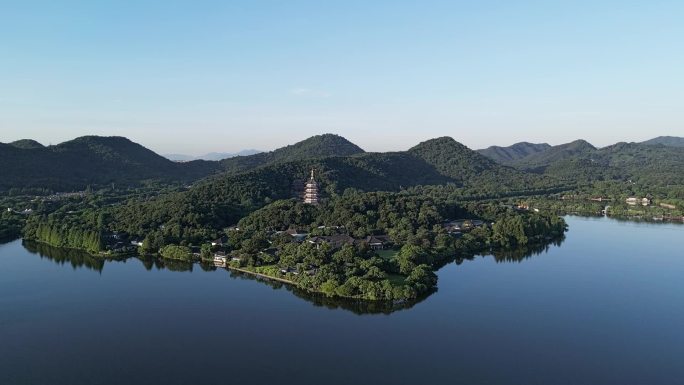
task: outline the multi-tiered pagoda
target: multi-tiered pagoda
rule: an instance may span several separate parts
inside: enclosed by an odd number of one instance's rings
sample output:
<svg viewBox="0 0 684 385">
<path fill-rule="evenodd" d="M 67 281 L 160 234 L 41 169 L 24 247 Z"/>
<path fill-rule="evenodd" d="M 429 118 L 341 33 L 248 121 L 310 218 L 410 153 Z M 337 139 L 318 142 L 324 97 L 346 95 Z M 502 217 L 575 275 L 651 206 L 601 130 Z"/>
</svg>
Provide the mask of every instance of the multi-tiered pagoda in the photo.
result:
<svg viewBox="0 0 684 385">
<path fill-rule="evenodd" d="M 309 204 L 318 204 L 318 185 L 314 177 L 314 169 L 312 169 L 310 178 L 307 182 L 305 187 L 304 198 L 304 203 Z"/>
</svg>

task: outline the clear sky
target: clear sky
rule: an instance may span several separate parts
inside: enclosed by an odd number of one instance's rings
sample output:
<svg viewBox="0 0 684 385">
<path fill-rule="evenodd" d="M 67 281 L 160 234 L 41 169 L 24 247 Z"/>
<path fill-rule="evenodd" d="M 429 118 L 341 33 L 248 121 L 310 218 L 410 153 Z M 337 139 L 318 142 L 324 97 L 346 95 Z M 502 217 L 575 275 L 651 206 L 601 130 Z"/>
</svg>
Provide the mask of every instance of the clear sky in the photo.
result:
<svg viewBox="0 0 684 385">
<path fill-rule="evenodd" d="M 619 141 L 637 141 L 660 135 L 684 135 L 684 1 L 579 1 L 428 1 L 334 0 L 220 1 L 106 1 L 0 0 L 0 142 L 30 137 L 48 145 L 86 134 L 126 136 L 158 152 L 195 154 L 253 148 L 268 150 L 320 133 L 335 132 L 372 151 L 402 150 L 428 138 L 449 135 L 472 148 L 510 144 L 522 140 L 559 144 L 583 137 L 599 147 Z"/>
</svg>

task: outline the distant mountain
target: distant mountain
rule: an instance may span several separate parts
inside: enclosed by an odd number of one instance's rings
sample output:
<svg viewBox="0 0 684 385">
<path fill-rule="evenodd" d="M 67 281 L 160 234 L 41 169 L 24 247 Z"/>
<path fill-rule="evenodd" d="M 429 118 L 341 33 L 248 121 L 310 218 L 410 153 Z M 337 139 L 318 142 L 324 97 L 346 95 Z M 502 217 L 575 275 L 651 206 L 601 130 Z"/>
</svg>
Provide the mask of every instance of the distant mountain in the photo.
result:
<svg viewBox="0 0 684 385">
<path fill-rule="evenodd" d="M 647 185 L 663 185 L 684 184 L 684 147 L 680 147 L 634 143 L 619 143 L 599 149 L 595 148 L 585 141 L 576 141 L 568 144 L 553 147 L 543 152 L 526 157 L 514 163 L 516 167 L 529 172 L 542 173 L 549 176 L 574 183 L 579 183 L 601 180 L 640 181 Z"/>
<path fill-rule="evenodd" d="M 3 178 L 0 178 L 0 189 L 32 187 L 65 190 L 81 189 L 88 185 L 100 185 L 112 183 L 134 184 L 147 179 L 172 180 L 192 180 L 219 170 L 218 165 L 204 162 L 192 162 L 184 164 L 178 164 L 158 155 L 152 151 L 123 137 L 84 136 L 53 146 L 40 146 L 34 141 L 26 140 L 0 146 L 0 162 L 3 168 Z"/>
<path fill-rule="evenodd" d="M 476 150 L 481 154 L 501 164 L 508 164 L 531 155 L 545 151 L 552 147 L 546 143 L 540 143 L 538 144 L 526 142 L 520 142 L 507 147 L 491 146 L 485 149 Z"/>
<path fill-rule="evenodd" d="M 163 154 L 162 156 L 172 161 L 177 162 L 187 162 L 189 161 L 196 160 L 196 157 L 190 155 L 178 154 Z"/>
<path fill-rule="evenodd" d="M 438 172 L 465 186 L 479 186 L 484 190 L 484 186 L 491 187 L 496 185 L 499 190 L 522 189 L 527 184 L 539 182 L 536 177 L 512 168 L 501 165 L 449 137 L 442 137 L 423 142 L 412 148 L 408 152 L 424 160 L 429 164 L 433 165 Z"/>
<path fill-rule="evenodd" d="M 582 156 L 590 154 L 596 151 L 596 147 L 584 140 L 576 140 L 572 142 L 560 145 L 550 147 L 543 151 L 531 154 L 522 158 L 520 158 L 510 164 L 522 169 L 529 169 L 542 168 L 554 162 L 579 156 Z"/>
<path fill-rule="evenodd" d="M 255 199 L 264 200 L 291 194 L 291 184 L 305 178 L 312 167 L 316 168 L 325 188 L 340 193 L 347 188 L 393 191 L 419 185 L 451 184 L 471 189 L 470 193 L 485 196 L 551 186 L 590 180 L 614 180 L 641 179 L 661 183 L 679 183 L 684 177 L 684 147 L 623 143 L 599 149 L 582 140 L 544 149 L 545 144 L 520 143 L 506 148 L 490 148 L 476 152 L 448 137 L 437 138 L 420 143 L 407 151 L 383 153 L 366 153 L 361 148 L 338 135 L 326 134 L 312 137 L 300 142 L 269 152 L 234 157 L 217 161 L 195 160 L 183 162 L 173 162 L 136 143 L 122 137 L 85 136 L 56 145 L 44 146 L 29 139 L 7 144 L 0 143 L 0 164 L 2 168 L 0 190 L 15 188 L 44 188 L 59 191 L 81 189 L 89 185 L 100 186 L 112 183 L 126 186 L 137 185 L 145 181 L 190 182 L 214 175 L 207 183 L 225 188 L 227 182 L 242 187 L 244 178 L 255 178 L 249 185 L 260 191 Z M 510 166 L 499 164 L 480 152 L 488 152 L 507 159 L 519 158 L 510 162 Z M 268 195 L 268 190 L 280 192 L 275 195 Z M 273 186 L 286 180 L 286 186 Z"/>
<path fill-rule="evenodd" d="M 28 139 L 22 139 L 9 143 L 9 145 L 10 145 L 17 148 L 26 149 L 31 149 L 44 148 L 44 146 L 40 143 L 34 140 Z"/>
<path fill-rule="evenodd" d="M 684 137 L 664 136 L 660 136 L 640 143 L 642 144 L 651 145 L 657 145 L 659 144 L 667 146 L 678 147 L 684 147 Z"/>
<path fill-rule="evenodd" d="M 236 153 L 225 153 L 213 152 L 197 157 L 197 159 L 207 160 L 212 161 L 218 161 L 229 158 L 240 156 L 248 156 L 258 154 L 264 152 L 259 150 L 253 149 L 245 149 L 247 150 L 242 150 Z"/>
<path fill-rule="evenodd" d="M 204 155 L 199 156 L 195 156 L 180 154 L 164 154 L 163 156 L 170 160 L 178 162 L 185 162 L 195 160 L 217 161 L 238 156 L 247 156 L 257 154 L 263 151 L 252 149 L 248 149 L 246 150 L 242 150 L 236 153 L 211 152 Z"/>
<path fill-rule="evenodd" d="M 247 156 L 234 157 L 220 161 L 222 168 L 230 173 L 234 173 L 248 171 L 260 167 L 277 163 L 305 159 L 310 159 L 334 156 L 349 156 L 364 153 L 364 150 L 342 137 L 334 134 L 324 134 L 311 137 L 307 139 L 294 144 L 269 152 L 260 153 Z"/>
<path fill-rule="evenodd" d="M 81 189 L 89 185 L 106 185 L 112 183 L 126 185 L 135 185 L 147 180 L 182 182 L 197 180 L 221 171 L 227 172 L 232 174 L 282 162 L 319 158 L 329 156 L 345 156 L 364 153 L 361 148 L 337 135 L 326 134 L 312 137 L 301 142 L 266 153 L 253 154 L 257 150 L 245 150 L 239 156 L 219 161 L 194 160 L 183 162 L 174 162 L 142 146 L 122 137 L 85 136 L 59 144 L 45 147 L 32 140 L 23 140 L 8 144 L 0 143 L 0 163 L 2 167 L 2 178 L 0 178 L 0 190 L 15 188 L 44 188 L 59 191 Z"/>
</svg>

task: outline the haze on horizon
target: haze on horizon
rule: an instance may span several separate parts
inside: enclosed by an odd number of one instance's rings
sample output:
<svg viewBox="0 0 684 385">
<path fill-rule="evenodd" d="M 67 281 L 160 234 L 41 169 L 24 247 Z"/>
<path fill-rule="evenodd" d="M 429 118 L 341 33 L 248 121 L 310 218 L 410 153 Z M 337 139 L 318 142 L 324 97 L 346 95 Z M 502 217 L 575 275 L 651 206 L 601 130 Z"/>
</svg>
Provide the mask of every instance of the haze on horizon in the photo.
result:
<svg viewBox="0 0 684 385">
<path fill-rule="evenodd" d="M 559 144 L 582 138 L 599 147 L 622 141 L 639 141 L 662 135 L 682 136 L 684 117 L 684 50 L 680 49 L 684 36 L 684 3 L 677 1 L 579 1 L 550 4 L 534 2 L 466 1 L 352 1 L 338 2 L 219 1 L 55 2 L 43 1 L 5 3 L 0 28 L 0 143 L 28 137 L 52 145 L 82 135 L 118 135 L 127 137 L 158 152 L 196 155 L 212 152 L 234 152 L 249 148 L 269 150 L 326 132 L 340 134 L 368 151 L 403 150 L 432 137 L 450 136 L 474 149 L 523 141 Z"/>
</svg>

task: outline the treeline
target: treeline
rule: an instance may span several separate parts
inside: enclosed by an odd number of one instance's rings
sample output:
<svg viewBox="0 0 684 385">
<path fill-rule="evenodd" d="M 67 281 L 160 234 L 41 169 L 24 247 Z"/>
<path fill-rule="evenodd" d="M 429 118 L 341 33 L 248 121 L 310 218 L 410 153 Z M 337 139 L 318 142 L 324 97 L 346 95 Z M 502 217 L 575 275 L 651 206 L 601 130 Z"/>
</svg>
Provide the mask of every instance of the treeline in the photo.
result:
<svg viewBox="0 0 684 385">
<path fill-rule="evenodd" d="M 98 253 L 104 249 L 102 223 L 87 223 L 82 221 L 83 217 L 74 217 L 58 216 L 54 215 L 48 216 L 36 216 L 30 217 L 25 226 L 23 233 L 23 239 L 45 243 L 52 246 L 61 247 L 82 249 L 92 253 Z"/>
</svg>

